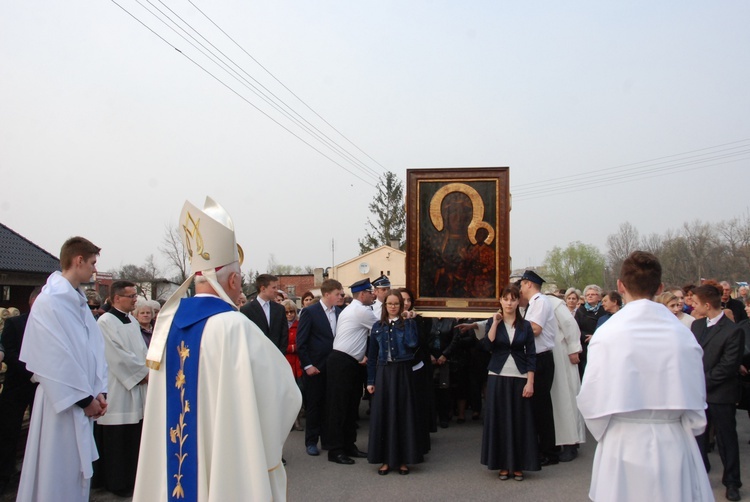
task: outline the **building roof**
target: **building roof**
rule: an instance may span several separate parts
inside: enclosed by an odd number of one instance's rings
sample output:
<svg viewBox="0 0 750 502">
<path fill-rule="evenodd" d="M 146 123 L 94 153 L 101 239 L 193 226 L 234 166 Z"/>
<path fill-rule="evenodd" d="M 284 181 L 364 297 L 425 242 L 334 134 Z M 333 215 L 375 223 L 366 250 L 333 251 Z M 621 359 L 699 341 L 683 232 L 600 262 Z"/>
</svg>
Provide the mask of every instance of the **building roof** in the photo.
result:
<svg viewBox="0 0 750 502">
<path fill-rule="evenodd" d="M 0 270 L 7 271 L 34 273 L 44 273 L 49 274 L 60 269 L 59 259 L 53 255 L 1 223 L 0 224 Z"/>
<path fill-rule="evenodd" d="M 394 252 L 405 256 L 405 252 L 387 245 L 381 245 L 381 246 L 343 262 L 335 265 L 336 269 L 342 267 L 352 262 L 364 259 L 369 256 L 377 253 L 386 252 Z"/>
</svg>

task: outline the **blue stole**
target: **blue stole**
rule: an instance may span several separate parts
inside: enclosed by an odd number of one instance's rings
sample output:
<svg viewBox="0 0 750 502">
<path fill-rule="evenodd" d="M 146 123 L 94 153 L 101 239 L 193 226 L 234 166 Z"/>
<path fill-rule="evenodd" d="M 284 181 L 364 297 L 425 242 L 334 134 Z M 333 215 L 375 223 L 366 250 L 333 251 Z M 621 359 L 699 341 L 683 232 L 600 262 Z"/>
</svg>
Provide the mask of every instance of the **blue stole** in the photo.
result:
<svg viewBox="0 0 750 502">
<path fill-rule="evenodd" d="M 182 299 L 173 319 L 166 344 L 166 376 L 167 380 L 166 393 L 167 419 L 166 427 L 167 441 L 167 480 L 168 500 L 184 499 L 188 501 L 198 501 L 198 454 L 197 443 L 198 375 L 200 355 L 200 346 L 205 324 L 210 316 L 233 310 L 232 306 L 222 299 L 214 297 L 196 297 Z"/>
</svg>

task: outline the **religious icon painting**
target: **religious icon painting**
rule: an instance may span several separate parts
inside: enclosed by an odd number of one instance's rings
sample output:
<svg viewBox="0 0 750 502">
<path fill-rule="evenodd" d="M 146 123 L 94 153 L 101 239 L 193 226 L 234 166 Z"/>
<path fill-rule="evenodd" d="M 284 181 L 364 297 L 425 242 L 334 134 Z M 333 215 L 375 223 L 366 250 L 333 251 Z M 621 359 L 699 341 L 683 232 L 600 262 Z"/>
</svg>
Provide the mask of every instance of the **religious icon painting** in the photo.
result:
<svg viewBox="0 0 750 502">
<path fill-rule="evenodd" d="M 510 269 L 509 244 L 509 214 L 510 210 L 509 171 L 507 167 L 487 168 L 407 169 L 407 284 L 415 293 L 415 306 L 423 315 L 438 316 L 485 317 L 499 309 L 499 293 L 508 280 Z"/>
</svg>

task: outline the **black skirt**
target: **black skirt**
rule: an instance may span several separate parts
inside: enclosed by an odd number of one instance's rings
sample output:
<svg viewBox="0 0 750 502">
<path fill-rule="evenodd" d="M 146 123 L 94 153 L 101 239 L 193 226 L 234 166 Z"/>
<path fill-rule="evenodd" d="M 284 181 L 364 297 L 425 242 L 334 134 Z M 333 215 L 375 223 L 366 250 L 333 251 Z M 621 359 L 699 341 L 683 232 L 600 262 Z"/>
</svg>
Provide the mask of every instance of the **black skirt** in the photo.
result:
<svg viewBox="0 0 750 502">
<path fill-rule="evenodd" d="M 368 463 L 384 463 L 394 468 L 404 464 L 417 464 L 423 461 L 423 446 L 419 438 L 413 369 L 411 360 L 377 367 L 375 386 L 375 392 L 371 399 L 371 407 L 368 456 Z"/>
<path fill-rule="evenodd" d="M 527 380 L 522 378 L 488 375 L 481 457 L 481 463 L 493 470 L 526 471 L 537 471 L 541 469 L 539 460 L 537 439 L 534 425 L 531 399 L 521 396 Z"/>
<path fill-rule="evenodd" d="M 425 454 L 429 452 L 431 448 L 430 432 L 436 432 L 437 428 L 437 422 L 435 408 L 433 377 L 432 364 L 424 364 L 421 368 L 413 372 L 416 404 L 417 422 L 417 431 L 422 453 Z"/>
</svg>

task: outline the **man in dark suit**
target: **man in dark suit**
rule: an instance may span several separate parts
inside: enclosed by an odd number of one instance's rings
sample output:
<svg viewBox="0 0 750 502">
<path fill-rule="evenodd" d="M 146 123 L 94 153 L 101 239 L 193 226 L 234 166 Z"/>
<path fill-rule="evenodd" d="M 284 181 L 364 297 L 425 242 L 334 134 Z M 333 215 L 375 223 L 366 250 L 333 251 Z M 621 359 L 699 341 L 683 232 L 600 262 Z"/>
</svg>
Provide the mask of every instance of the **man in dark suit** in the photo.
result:
<svg viewBox="0 0 750 502">
<path fill-rule="evenodd" d="M 333 342 L 338 316 L 341 310 L 336 304 L 342 289 L 341 283 L 332 279 L 327 279 L 320 286 L 322 297 L 320 301 L 303 309 L 299 321 L 297 331 L 297 350 L 301 365 L 304 371 L 303 376 L 306 417 L 305 442 L 307 454 L 315 456 L 319 455 L 317 444 L 320 438 L 323 447 L 326 448 L 326 437 L 320 435 L 325 429 L 324 419 L 326 411 L 326 361 L 333 348 Z"/>
<path fill-rule="evenodd" d="M 269 274 L 260 274 L 256 280 L 256 287 L 258 294 L 256 298 L 242 306 L 240 310 L 244 314 L 263 331 L 266 336 L 278 347 L 282 354 L 286 354 L 288 343 L 288 324 L 283 306 L 275 301 L 278 287 L 278 278 Z"/>
<path fill-rule="evenodd" d="M 0 395 L 0 495 L 4 491 L 11 478 L 16 472 L 16 454 L 25 411 L 33 402 L 37 384 L 31 382 L 32 373 L 26 370 L 26 365 L 18 359 L 28 316 L 28 312 L 19 316 L 6 318 L 1 340 L 4 347 L 5 356 L 4 360 L 7 366 L 3 391 Z M 29 298 L 30 307 L 41 291 L 41 287 L 37 287 L 32 292 Z"/>
<path fill-rule="evenodd" d="M 738 326 L 724 315 L 721 304 L 722 290 L 715 285 L 705 284 L 693 289 L 694 314 L 699 317 L 691 326 L 692 331 L 703 350 L 703 361 L 706 385 L 707 416 L 709 424 L 714 425 L 717 447 L 724 469 L 722 482 L 726 487 L 726 499 L 733 501 L 740 500 L 739 489 L 741 485 L 738 438 L 736 430 L 736 404 L 739 399 L 739 370 L 744 344 L 744 334 Z M 706 432 L 697 438 L 706 468 L 711 470 L 707 455 L 708 426 Z"/>
</svg>

